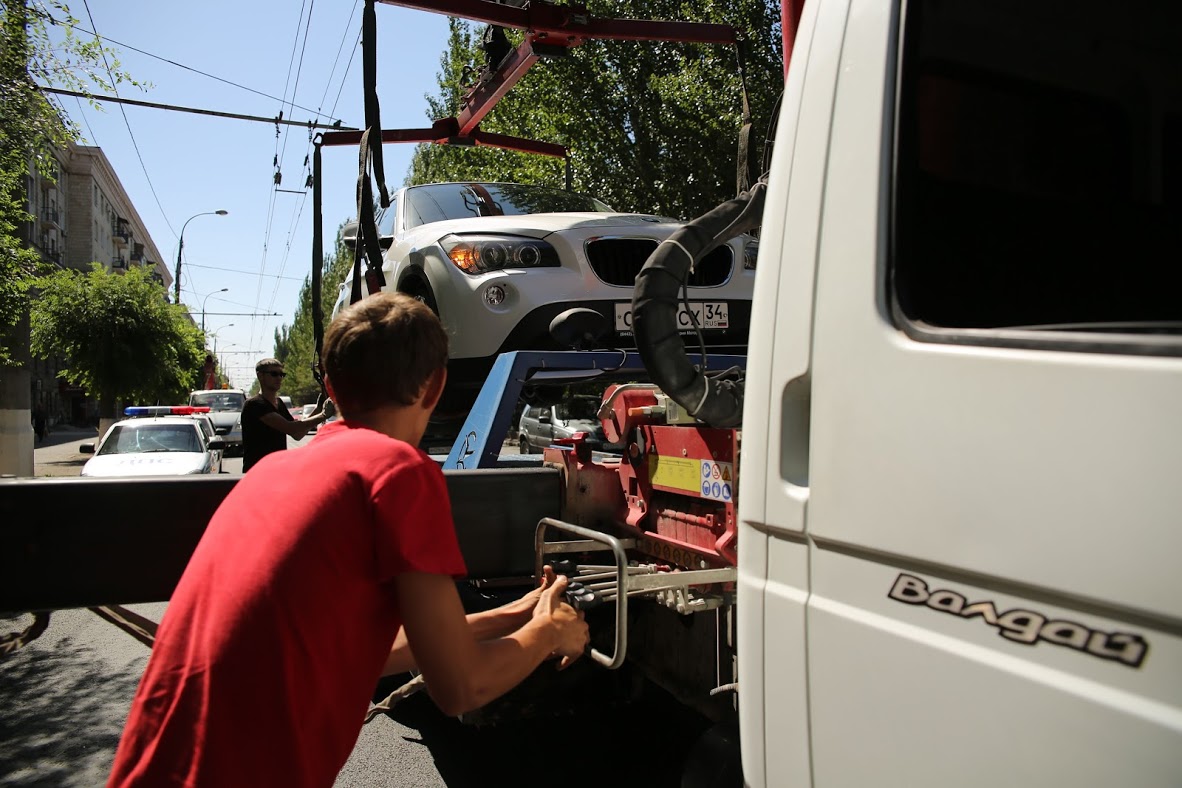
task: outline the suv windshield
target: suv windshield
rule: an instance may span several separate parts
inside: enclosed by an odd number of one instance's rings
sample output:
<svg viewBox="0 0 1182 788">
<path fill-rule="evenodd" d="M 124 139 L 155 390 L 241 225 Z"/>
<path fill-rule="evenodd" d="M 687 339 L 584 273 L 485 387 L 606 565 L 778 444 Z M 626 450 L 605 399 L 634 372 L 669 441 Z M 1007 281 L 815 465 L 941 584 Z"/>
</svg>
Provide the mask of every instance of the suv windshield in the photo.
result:
<svg viewBox="0 0 1182 788">
<path fill-rule="evenodd" d="M 586 420 L 597 421 L 597 412 L 600 404 L 598 400 L 593 399 L 573 398 L 556 406 L 556 415 L 563 420 Z"/>
<path fill-rule="evenodd" d="M 419 186 L 406 190 L 405 222 L 408 229 L 421 225 L 444 220 L 488 216 L 506 216 L 542 213 L 591 212 L 610 212 L 611 208 L 603 202 L 586 195 L 549 188 L 515 184 L 469 183 L 450 183 Z"/>
<path fill-rule="evenodd" d="M 232 391 L 220 391 L 216 392 L 210 392 L 192 393 L 190 399 L 190 406 L 208 406 L 212 412 L 237 412 L 241 411 L 245 402 L 245 396 L 242 392 Z"/>
</svg>

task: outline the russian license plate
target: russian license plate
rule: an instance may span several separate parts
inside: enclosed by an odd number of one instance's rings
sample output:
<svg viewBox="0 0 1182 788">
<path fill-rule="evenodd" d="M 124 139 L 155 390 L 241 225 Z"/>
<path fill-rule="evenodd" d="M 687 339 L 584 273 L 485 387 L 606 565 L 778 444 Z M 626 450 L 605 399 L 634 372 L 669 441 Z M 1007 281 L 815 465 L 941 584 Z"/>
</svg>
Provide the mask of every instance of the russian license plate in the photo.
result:
<svg viewBox="0 0 1182 788">
<path fill-rule="evenodd" d="M 678 332 L 693 332 L 694 322 L 690 314 L 691 310 L 698 326 L 705 330 L 729 329 L 729 319 L 728 304 L 724 302 L 689 302 L 689 310 L 681 303 L 677 317 Z M 631 303 L 615 303 L 615 328 L 617 332 L 627 334 L 633 333 Z"/>
</svg>

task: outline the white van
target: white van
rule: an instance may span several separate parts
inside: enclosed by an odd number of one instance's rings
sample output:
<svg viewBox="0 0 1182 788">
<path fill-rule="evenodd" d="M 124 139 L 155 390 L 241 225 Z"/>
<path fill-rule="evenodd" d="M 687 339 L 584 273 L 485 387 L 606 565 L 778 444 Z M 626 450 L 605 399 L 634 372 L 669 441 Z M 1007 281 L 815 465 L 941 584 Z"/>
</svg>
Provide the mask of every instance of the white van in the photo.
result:
<svg viewBox="0 0 1182 788">
<path fill-rule="evenodd" d="M 743 412 L 738 609 L 739 701 L 744 779 L 750 786 L 1177 786 L 1182 776 L 1182 280 L 1182 11 L 1176 2 L 975 3 L 940 0 L 805 0 L 778 122 L 762 226 Z"/>
</svg>

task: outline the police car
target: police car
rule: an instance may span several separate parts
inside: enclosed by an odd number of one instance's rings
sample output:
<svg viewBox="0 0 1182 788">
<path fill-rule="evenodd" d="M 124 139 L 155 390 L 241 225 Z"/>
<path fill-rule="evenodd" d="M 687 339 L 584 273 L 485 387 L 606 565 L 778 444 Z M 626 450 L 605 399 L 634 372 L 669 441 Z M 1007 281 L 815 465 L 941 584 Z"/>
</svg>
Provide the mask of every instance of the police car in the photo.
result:
<svg viewBox="0 0 1182 788">
<path fill-rule="evenodd" d="M 216 434 L 208 416 L 209 407 L 177 406 L 133 406 L 125 409 L 124 414 L 127 418 L 112 425 L 98 444 L 85 443 L 78 446 L 81 453 L 94 455 L 82 468 L 81 477 L 161 476 L 212 474 L 221 472 L 223 453 L 227 446 L 225 440 Z"/>
</svg>

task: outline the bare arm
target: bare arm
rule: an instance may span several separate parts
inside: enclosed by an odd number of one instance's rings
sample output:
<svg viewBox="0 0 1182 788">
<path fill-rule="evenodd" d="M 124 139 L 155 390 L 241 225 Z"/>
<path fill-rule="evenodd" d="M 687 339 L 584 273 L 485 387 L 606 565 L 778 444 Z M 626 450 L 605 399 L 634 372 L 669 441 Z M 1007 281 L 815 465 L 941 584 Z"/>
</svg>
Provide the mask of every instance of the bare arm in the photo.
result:
<svg viewBox="0 0 1182 788">
<path fill-rule="evenodd" d="M 540 592 L 538 603 L 526 623 L 505 636 L 482 641 L 478 640 L 465 615 L 453 581 L 444 575 L 410 573 L 398 576 L 396 581 L 407 640 L 433 700 L 447 714 L 456 715 L 482 706 L 514 687 L 553 654 L 577 659 L 588 643 L 587 627 L 578 613 L 562 601 L 567 582 L 563 577 Z"/>
<path fill-rule="evenodd" d="M 260 418 L 261 423 L 275 430 L 283 433 L 297 440 L 304 438 L 313 427 L 323 423 L 335 413 L 335 409 L 329 404 L 332 400 L 326 400 L 325 405 L 319 410 L 310 415 L 305 419 L 288 421 L 276 412 L 269 412 Z"/>
<path fill-rule="evenodd" d="M 502 637 L 508 635 L 529 621 L 543 590 L 554 581 L 552 570 L 547 567 L 547 577 L 539 586 L 518 599 L 491 610 L 468 614 L 466 618 L 475 639 L 481 641 Z M 405 628 L 400 628 L 382 673 L 383 676 L 410 671 L 416 667 L 414 656 L 409 647 L 406 635 Z"/>
</svg>

